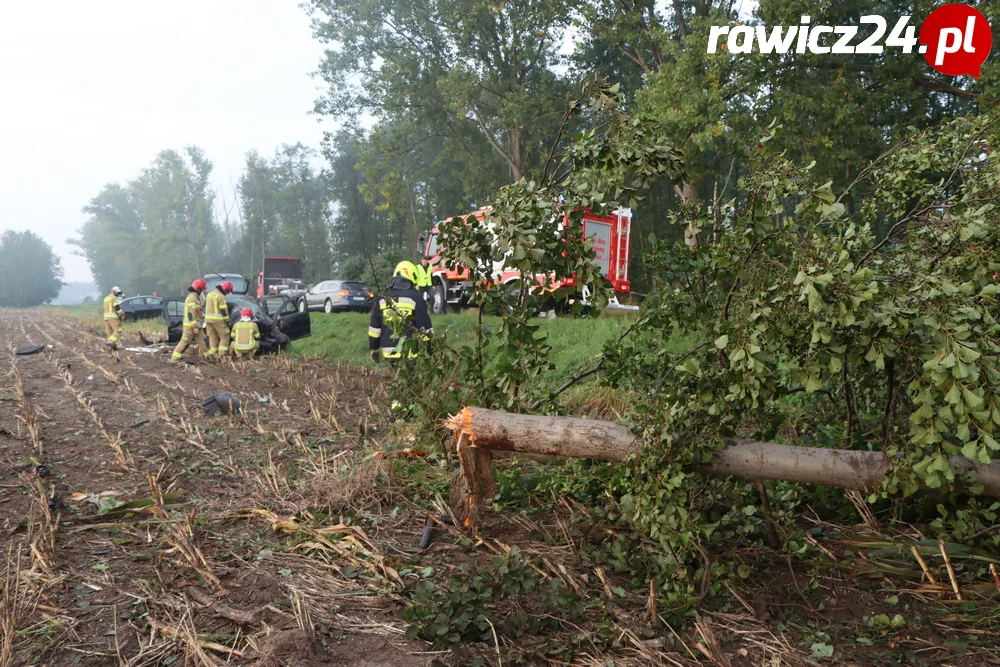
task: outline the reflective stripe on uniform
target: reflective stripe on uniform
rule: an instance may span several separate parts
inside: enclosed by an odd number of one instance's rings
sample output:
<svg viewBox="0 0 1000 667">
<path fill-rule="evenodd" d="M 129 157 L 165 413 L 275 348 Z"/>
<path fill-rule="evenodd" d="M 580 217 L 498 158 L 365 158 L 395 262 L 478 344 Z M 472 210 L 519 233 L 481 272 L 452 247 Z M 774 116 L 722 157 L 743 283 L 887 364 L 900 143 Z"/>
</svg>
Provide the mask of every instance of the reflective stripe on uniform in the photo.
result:
<svg viewBox="0 0 1000 667">
<path fill-rule="evenodd" d="M 242 322 L 242 321 L 233 326 L 231 337 L 233 342 L 232 349 L 243 351 L 249 351 L 254 350 L 257 346 L 257 340 L 260 334 L 255 330 L 256 326 L 253 322 Z"/>
<path fill-rule="evenodd" d="M 224 307 L 219 302 L 219 298 L 224 298 L 221 293 L 216 291 L 209 294 L 206 298 L 205 319 L 213 321 L 227 321 L 228 317 L 222 313 Z"/>
<path fill-rule="evenodd" d="M 202 309 L 200 296 L 196 293 L 192 293 L 185 299 L 184 306 L 184 326 L 196 326 L 201 318 L 201 311 Z"/>
<path fill-rule="evenodd" d="M 397 347 L 383 347 L 381 350 L 383 357 L 389 359 L 398 359 L 402 357 L 401 349 Z M 410 360 L 416 358 L 420 355 L 412 351 L 407 355 Z"/>
<path fill-rule="evenodd" d="M 112 294 L 105 297 L 104 300 L 104 319 L 108 320 L 113 319 L 119 319 L 117 312 L 119 309 L 119 304 L 117 296 Z"/>
<path fill-rule="evenodd" d="M 381 335 L 381 329 L 370 326 L 368 330 L 369 336 L 373 338 L 379 338 Z"/>
</svg>

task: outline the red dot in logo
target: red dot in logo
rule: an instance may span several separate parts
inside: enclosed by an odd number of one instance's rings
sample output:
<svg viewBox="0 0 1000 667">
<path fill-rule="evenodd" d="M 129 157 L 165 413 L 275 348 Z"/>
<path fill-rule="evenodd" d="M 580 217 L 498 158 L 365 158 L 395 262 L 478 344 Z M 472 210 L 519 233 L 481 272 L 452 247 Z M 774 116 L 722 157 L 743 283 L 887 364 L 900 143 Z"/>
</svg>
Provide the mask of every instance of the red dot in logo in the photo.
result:
<svg viewBox="0 0 1000 667">
<path fill-rule="evenodd" d="M 920 28 L 919 41 L 925 59 L 932 68 L 946 75 L 956 76 L 967 74 L 979 79 L 981 65 L 989 56 L 993 41 L 991 28 L 985 16 L 974 8 L 964 4 L 948 4 L 933 11 L 924 21 Z"/>
</svg>

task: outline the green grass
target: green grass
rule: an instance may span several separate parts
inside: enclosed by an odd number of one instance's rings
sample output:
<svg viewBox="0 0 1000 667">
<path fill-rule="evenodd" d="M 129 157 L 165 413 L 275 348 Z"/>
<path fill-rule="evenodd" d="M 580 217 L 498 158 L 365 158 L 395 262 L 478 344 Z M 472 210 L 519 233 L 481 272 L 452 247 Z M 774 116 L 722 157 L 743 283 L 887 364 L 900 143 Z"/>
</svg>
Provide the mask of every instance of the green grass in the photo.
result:
<svg viewBox="0 0 1000 667">
<path fill-rule="evenodd" d="M 101 303 L 94 305 L 55 306 L 42 306 L 43 309 L 51 308 L 59 311 L 78 319 L 86 321 L 100 322 L 103 318 L 103 308 Z"/>
<path fill-rule="evenodd" d="M 617 314 L 592 318 L 561 317 L 554 320 L 538 318 L 534 321 L 547 333 L 555 369 L 547 374 L 547 379 L 560 381 L 583 369 L 588 368 L 595 364 L 606 342 L 616 337 L 636 319 L 634 314 Z M 368 333 L 369 315 L 360 313 L 338 313 L 330 314 L 313 312 L 311 316 L 312 337 L 292 342 L 289 350 L 296 355 L 315 357 L 330 362 L 344 362 L 365 366 L 374 366 L 368 354 Z M 459 313 L 433 317 L 435 331 L 446 335 L 451 345 L 457 346 L 474 340 L 477 315 L 473 309 Z M 61 306 L 56 308 L 101 330 L 102 309 L 98 306 Z M 123 330 L 127 335 L 141 328 L 148 336 L 155 331 L 165 333 L 165 322 L 161 319 L 124 324 Z M 487 334 L 500 325 L 500 317 L 488 316 L 483 319 Z M 139 343 L 134 337 L 126 342 L 130 345 Z"/>
<path fill-rule="evenodd" d="M 549 343 L 553 349 L 553 361 L 556 367 L 550 374 L 554 377 L 564 377 L 595 363 L 606 341 L 616 337 L 635 320 L 633 315 L 621 315 L 592 319 L 562 317 L 554 320 L 544 319 L 535 320 L 547 334 Z M 294 342 L 290 348 L 294 353 L 306 356 L 314 356 L 327 361 L 340 361 L 363 365 L 373 365 L 368 355 L 368 331 L 369 315 L 358 313 L 311 313 L 312 334 L 310 338 Z M 435 333 L 445 333 L 451 345 L 455 346 L 474 340 L 477 317 L 475 311 L 433 317 Z M 500 325 L 500 317 L 488 316 L 483 320 L 487 333 Z"/>
</svg>

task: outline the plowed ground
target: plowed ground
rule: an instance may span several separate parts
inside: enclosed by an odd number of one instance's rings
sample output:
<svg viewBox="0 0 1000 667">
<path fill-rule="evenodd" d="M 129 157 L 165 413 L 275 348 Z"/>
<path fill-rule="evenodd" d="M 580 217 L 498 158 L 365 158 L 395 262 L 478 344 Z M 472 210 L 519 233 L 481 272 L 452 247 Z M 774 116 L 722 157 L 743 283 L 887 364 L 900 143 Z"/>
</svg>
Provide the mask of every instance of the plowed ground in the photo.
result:
<svg viewBox="0 0 1000 667">
<path fill-rule="evenodd" d="M 861 528 L 874 547 L 846 539 L 856 528 L 808 519 L 805 529 L 821 528 L 823 544 L 793 558 L 782 549 L 748 548 L 730 556 L 754 566 L 739 589 L 702 590 L 701 603 L 676 630 L 665 620 L 673 613 L 633 569 L 594 560 L 595 546 L 614 545 L 620 533 L 573 499 L 532 497 L 515 473 L 511 487 L 525 497 L 509 510 L 489 513 L 478 535 L 442 527 L 429 550 L 418 548 L 428 512 L 443 513 L 453 464 L 441 457 L 399 457 L 407 424 L 388 425 L 379 415 L 386 399 L 386 371 L 278 355 L 239 365 L 169 365 L 169 354 L 108 350 L 97 321 L 84 321 L 56 309 L 0 312 L 0 546 L 8 557 L 0 575 L 0 667 L 31 665 L 208 666 L 212 665 L 410 667 L 529 664 L 586 667 L 657 665 L 874 665 L 937 664 L 967 667 L 998 664 L 994 580 L 968 560 L 956 565 L 967 600 L 957 601 L 942 562 L 931 561 L 937 580 L 927 583 L 914 561 L 872 571 L 884 535 Z M 535 581 L 552 596 L 502 594 L 485 580 L 503 574 L 516 546 L 522 569 L 505 586 Z M 210 417 L 199 407 L 202 398 L 221 391 L 235 394 L 244 406 L 238 415 Z M 422 636 L 462 635 L 436 646 L 406 638 L 405 609 L 420 611 Z M 47 345 L 42 353 L 18 357 L 13 352 L 30 345 Z M 129 327 L 123 347 L 140 345 L 135 327 Z M 329 334 L 326 345 L 364 345 Z M 429 588 L 437 595 L 431 605 L 420 598 Z"/>
<path fill-rule="evenodd" d="M 0 385 L 0 540 L 9 557 L 0 612 L 4 643 L 0 650 L 0 664 L 91 665 L 268 664 L 430 665 L 427 646 L 406 641 L 392 594 L 397 578 L 367 527 L 346 526 L 319 511 L 367 490 L 338 487 L 336 466 L 378 432 L 371 420 L 373 400 L 383 400 L 379 372 L 293 362 L 289 356 L 275 356 L 242 366 L 168 365 L 169 355 L 108 351 L 97 328 L 54 311 L 0 311 L 0 354 L 4 359 Z M 217 391 L 239 395 L 245 408 L 239 416 L 208 417 L 199 407 L 200 399 Z M 415 548 L 424 518 L 406 509 L 374 529 L 396 532 Z M 14 350 L 30 345 L 51 345 L 43 353 L 15 357 Z M 328 534 L 311 534 L 307 525 L 328 527 Z"/>
</svg>

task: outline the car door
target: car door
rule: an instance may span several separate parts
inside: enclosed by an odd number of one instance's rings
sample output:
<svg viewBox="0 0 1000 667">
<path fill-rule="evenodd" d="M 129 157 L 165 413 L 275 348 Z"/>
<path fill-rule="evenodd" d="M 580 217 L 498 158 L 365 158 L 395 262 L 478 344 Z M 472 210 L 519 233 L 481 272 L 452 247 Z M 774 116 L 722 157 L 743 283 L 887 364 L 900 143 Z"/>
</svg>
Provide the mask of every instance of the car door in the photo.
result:
<svg viewBox="0 0 1000 667">
<path fill-rule="evenodd" d="M 311 320 L 308 312 L 299 312 L 294 301 L 285 297 L 278 297 L 272 296 L 259 299 L 260 304 L 272 319 L 279 330 L 293 340 L 311 335 Z"/>
<path fill-rule="evenodd" d="M 146 304 L 144 308 L 144 317 L 151 318 L 157 318 L 163 313 L 163 299 L 159 297 L 146 297 Z"/>
<path fill-rule="evenodd" d="M 149 299 L 148 297 L 138 297 L 133 300 L 133 310 L 135 319 L 145 319 L 151 317 Z"/>
<path fill-rule="evenodd" d="M 324 300 L 323 294 L 325 291 L 328 284 L 328 280 L 323 282 L 319 283 L 310 290 L 307 296 L 307 303 L 310 308 L 317 308 L 322 307 Z"/>
<path fill-rule="evenodd" d="M 179 299 L 164 299 L 162 303 L 161 310 L 162 315 L 166 321 L 167 325 L 168 342 L 173 343 L 179 342 L 183 333 L 184 301 Z"/>
<path fill-rule="evenodd" d="M 120 300 L 119 306 L 123 313 L 129 318 L 133 317 L 135 313 L 135 298 L 129 298 Z"/>
</svg>

